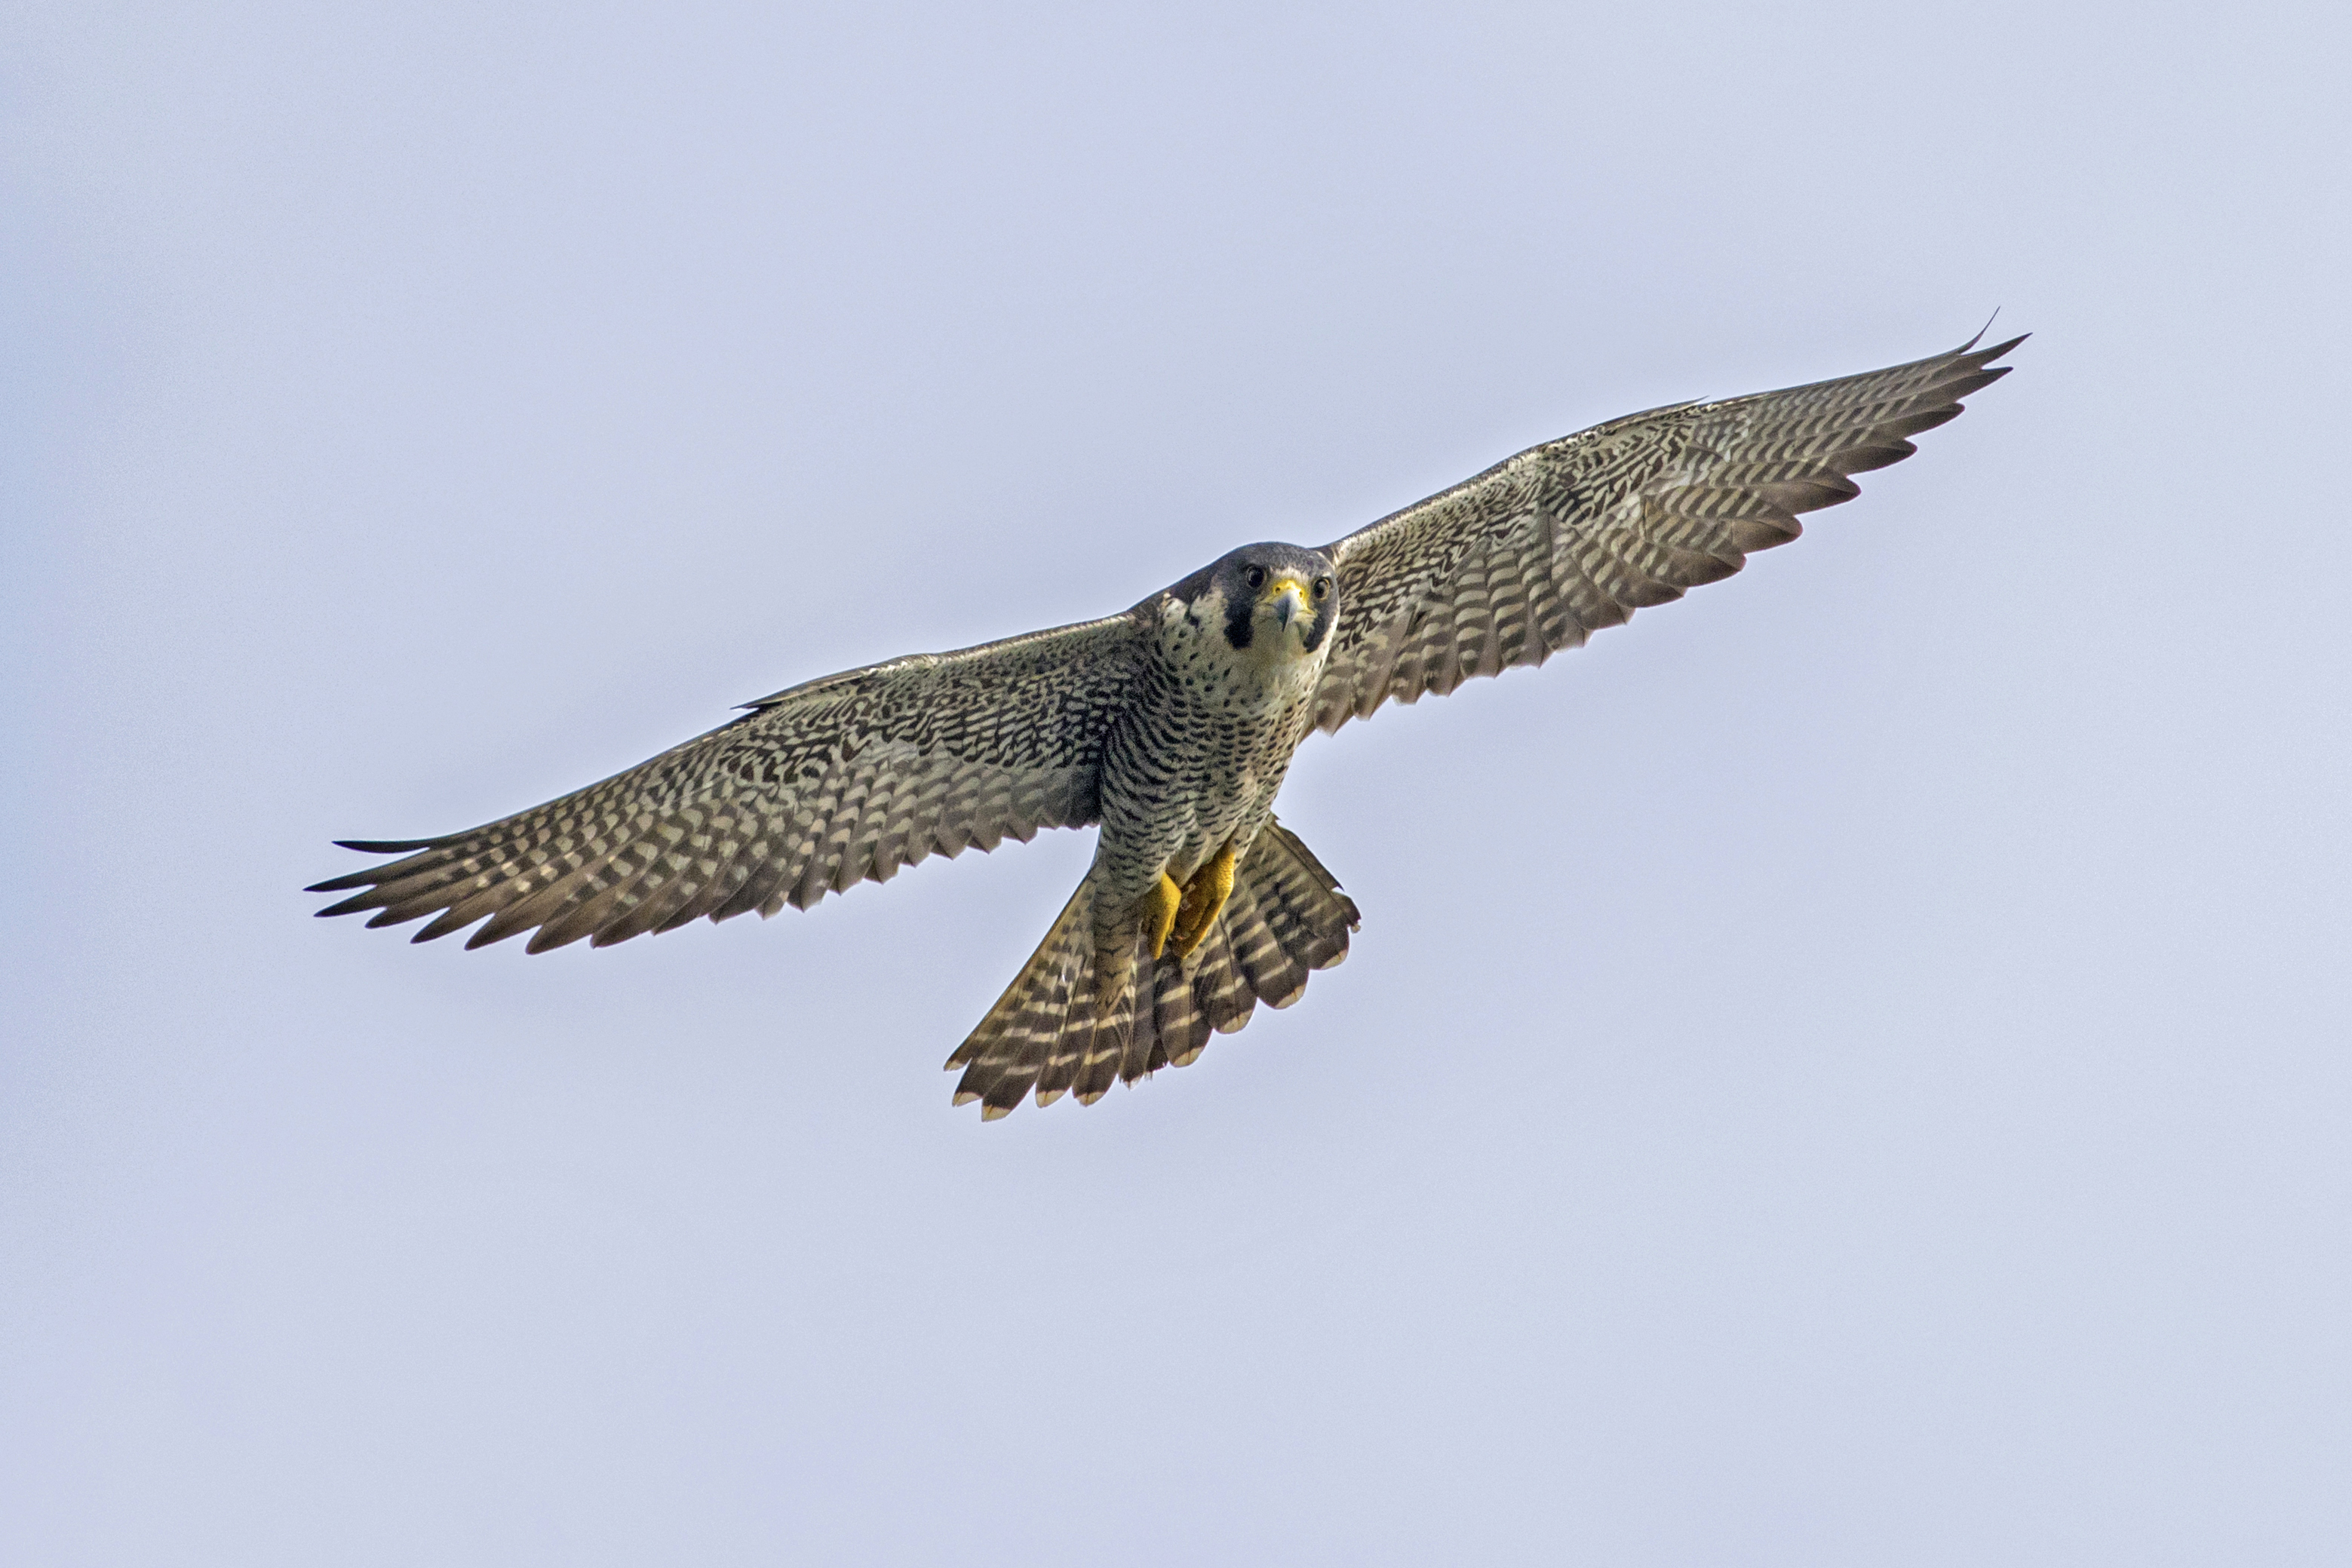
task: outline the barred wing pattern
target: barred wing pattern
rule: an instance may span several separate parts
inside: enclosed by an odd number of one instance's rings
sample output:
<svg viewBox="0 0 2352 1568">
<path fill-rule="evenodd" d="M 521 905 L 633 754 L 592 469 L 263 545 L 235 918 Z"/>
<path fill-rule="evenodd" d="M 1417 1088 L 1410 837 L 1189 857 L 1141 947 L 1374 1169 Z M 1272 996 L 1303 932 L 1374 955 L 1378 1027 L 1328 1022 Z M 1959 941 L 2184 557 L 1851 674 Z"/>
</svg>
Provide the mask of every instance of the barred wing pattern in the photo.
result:
<svg viewBox="0 0 2352 1568">
<path fill-rule="evenodd" d="M 763 698 L 744 716 L 590 788 L 466 832 L 408 842 L 347 841 L 344 846 L 373 853 L 415 852 L 318 884 L 311 892 L 364 890 L 320 913 L 330 915 L 375 910 L 371 927 L 437 915 L 414 940 L 439 938 L 488 916 L 466 946 L 475 947 L 536 927 L 528 950 L 537 952 L 587 937 L 600 946 L 694 920 L 806 906 L 862 879 L 887 881 L 904 864 L 1097 820 L 1099 743 L 1140 660 L 1139 623 L 1131 612 L 944 654 L 916 655 L 822 679 Z"/>
<path fill-rule="evenodd" d="M 1907 438 L 1958 416 L 1962 398 L 2006 374 L 2010 367 L 1988 368 L 2024 339 L 1978 350 L 1974 340 L 1951 352 L 1886 370 L 1721 402 L 1677 405 L 1625 417 L 1526 451 L 1455 486 L 1324 548 L 1339 566 L 1343 615 L 1318 693 L 1315 722 L 1328 733 L 1393 699 L 1404 703 L 1581 644 L 1591 632 L 1740 570 L 1747 554 L 1790 541 L 1801 531 L 1795 514 L 1841 503 L 1859 494 L 1848 476 L 1894 464 L 1916 450 Z"/>
</svg>

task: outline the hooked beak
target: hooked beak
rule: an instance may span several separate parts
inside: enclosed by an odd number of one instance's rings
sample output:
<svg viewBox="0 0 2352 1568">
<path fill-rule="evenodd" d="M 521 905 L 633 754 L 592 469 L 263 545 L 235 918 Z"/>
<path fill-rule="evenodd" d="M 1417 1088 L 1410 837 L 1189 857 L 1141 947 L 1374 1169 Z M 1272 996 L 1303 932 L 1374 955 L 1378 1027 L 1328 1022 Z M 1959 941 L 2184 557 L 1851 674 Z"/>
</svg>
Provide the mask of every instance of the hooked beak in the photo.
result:
<svg viewBox="0 0 2352 1568">
<path fill-rule="evenodd" d="M 1277 625 L 1286 629 L 1307 609 L 1307 598 L 1306 586 L 1296 578 L 1283 577 L 1275 580 L 1268 584 L 1261 601 L 1271 610 Z"/>
</svg>

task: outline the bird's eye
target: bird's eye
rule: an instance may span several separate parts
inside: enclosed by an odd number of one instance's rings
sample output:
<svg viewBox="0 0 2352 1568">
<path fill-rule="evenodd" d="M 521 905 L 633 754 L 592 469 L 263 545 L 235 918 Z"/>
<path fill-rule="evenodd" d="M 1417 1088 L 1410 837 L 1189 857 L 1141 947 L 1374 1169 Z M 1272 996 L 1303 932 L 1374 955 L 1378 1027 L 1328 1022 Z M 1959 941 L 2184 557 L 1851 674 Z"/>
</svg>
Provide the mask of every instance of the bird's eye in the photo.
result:
<svg viewBox="0 0 2352 1568">
<path fill-rule="evenodd" d="M 1262 567 L 1254 565 L 1247 568 L 1244 575 L 1248 587 L 1256 591 L 1264 586 L 1267 579 L 1266 570 Z"/>
<path fill-rule="evenodd" d="M 1312 592 L 1315 599 L 1319 601 L 1328 597 L 1333 587 L 1332 580 L 1328 577 L 1317 577 L 1312 583 Z"/>
</svg>

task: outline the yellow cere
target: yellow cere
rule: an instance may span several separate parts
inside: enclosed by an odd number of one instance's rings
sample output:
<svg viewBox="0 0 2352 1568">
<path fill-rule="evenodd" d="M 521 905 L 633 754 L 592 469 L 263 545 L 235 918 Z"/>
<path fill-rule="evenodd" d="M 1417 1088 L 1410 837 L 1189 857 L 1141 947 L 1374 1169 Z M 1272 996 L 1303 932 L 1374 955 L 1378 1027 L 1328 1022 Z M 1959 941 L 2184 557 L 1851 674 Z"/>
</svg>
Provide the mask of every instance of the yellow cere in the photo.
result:
<svg viewBox="0 0 2352 1568">
<path fill-rule="evenodd" d="M 1272 579 L 1261 593 L 1260 603 L 1270 603 L 1278 599 L 1285 590 L 1297 591 L 1303 605 L 1311 604 L 1312 597 L 1307 584 L 1297 577 L 1284 576 Z"/>
</svg>

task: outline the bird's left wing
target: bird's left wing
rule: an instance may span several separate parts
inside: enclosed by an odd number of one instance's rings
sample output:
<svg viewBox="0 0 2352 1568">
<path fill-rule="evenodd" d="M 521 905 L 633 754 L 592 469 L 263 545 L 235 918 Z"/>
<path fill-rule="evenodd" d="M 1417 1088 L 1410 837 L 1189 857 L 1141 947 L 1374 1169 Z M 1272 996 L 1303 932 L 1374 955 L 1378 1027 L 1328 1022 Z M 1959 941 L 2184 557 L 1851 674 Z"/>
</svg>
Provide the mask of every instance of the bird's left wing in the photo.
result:
<svg viewBox="0 0 2352 1568">
<path fill-rule="evenodd" d="M 598 946 L 709 917 L 807 905 L 861 879 L 886 881 L 903 864 L 1097 820 L 1100 744 L 1141 656 L 1133 612 L 943 654 L 915 655 L 821 679 L 761 699 L 744 716 L 604 781 L 517 815 L 443 838 L 401 842 L 346 841 L 346 848 L 407 856 L 317 884 L 310 892 L 360 891 L 320 915 L 377 911 L 371 926 L 436 915 L 414 939 L 436 939 L 488 916 L 469 948 L 534 928 L 532 953 L 590 936 Z"/>
<path fill-rule="evenodd" d="M 1340 624 L 1317 695 L 1316 723 L 1328 732 L 1393 698 L 1403 703 L 1583 643 L 1590 632 L 1739 570 L 1747 555 L 1798 537 L 1796 514 L 1848 500 L 1859 492 L 1847 476 L 1895 463 L 1916 450 L 1906 438 L 1958 415 L 1961 398 L 2008 373 L 1989 364 L 2011 351 L 2022 338 L 1979 350 L 1973 340 L 1954 351 L 1879 371 L 1721 402 L 1679 405 L 1626 417 L 1526 451 L 1454 487 L 1326 547 L 1340 576 Z"/>
</svg>

